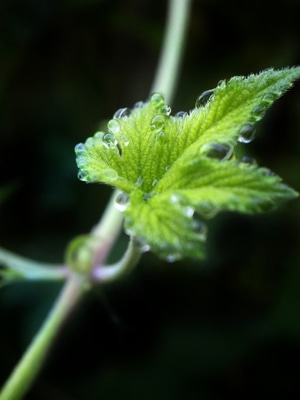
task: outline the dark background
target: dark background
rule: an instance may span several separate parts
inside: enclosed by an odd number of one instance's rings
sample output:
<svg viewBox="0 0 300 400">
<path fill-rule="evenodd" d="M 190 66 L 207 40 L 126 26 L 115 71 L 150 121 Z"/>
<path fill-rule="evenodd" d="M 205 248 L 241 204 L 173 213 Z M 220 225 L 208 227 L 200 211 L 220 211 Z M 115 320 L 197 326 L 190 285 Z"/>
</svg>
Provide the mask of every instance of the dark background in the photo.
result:
<svg viewBox="0 0 300 400">
<path fill-rule="evenodd" d="M 300 256 L 299 252 L 300 202 L 295 200 L 270 213 L 252 217 L 227 213 L 219 215 L 209 223 L 208 258 L 205 262 L 186 261 L 173 264 L 163 263 L 150 254 L 145 255 L 136 271 L 128 279 L 89 294 L 63 329 L 38 380 L 26 398 L 36 400 L 185 399 L 191 400 L 256 399 L 293 399 L 300 395 L 299 368 L 300 346 Z M 102 121 L 111 117 L 115 110 L 147 98 L 155 70 L 161 44 L 167 5 L 166 1 L 112 0 L 1 0 L 0 7 L 0 180 L 2 202 L 0 212 L 0 246 L 30 257 L 51 262 L 61 262 L 66 244 L 75 235 L 88 232 L 97 221 L 112 190 L 99 185 L 86 185 L 78 180 L 74 157 L 74 145 L 95 133 Z M 278 68 L 300 64 L 300 48 L 299 1 L 238 3 L 232 0 L 194 0 L 181 76 L 173 107 L 174 111 L 190 109 L 200 92 L 215 86 L 220 79 L 257 72 L 268 67 Z M 59 290 L 59 286 L 52 284 L 17 284 L 0 290 L 0 380 L 4 381 L 41 323 Z M 258 126 L 257 140 L 242 149 L 273 170 L 295 189 L 300 190 L 300 87 L 298 83 L 295 88 L 276 103 Z M 119 247 L 120 253 L 128 240 L 122 236 Z"/>
</svg>

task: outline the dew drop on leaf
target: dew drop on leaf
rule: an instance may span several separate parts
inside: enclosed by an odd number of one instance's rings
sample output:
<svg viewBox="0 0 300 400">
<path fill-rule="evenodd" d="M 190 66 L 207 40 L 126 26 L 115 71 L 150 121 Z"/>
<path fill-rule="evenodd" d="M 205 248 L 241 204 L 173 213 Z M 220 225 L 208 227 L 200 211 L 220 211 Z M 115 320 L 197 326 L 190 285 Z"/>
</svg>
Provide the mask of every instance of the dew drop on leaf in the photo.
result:
<svg viewBox="0 0 300 400">
<path fill-rule="evenodd" d="M 278 96 L 274 93 L 269 93 L 265 94 L 262 98 L 262 104 L 265 105 L 269 105 L 273 103 L 277 98 Z"/>
<path fill-rule="evenodd" d="M 120 132 L 120 124 L 116 119 L 112 119 L 108 122 L 107 127 L 108 129 L 111 133 L 116 134 Z"/>
<path fill-rule="evenodd" d="M 158 110 L 161 110 L 165 105 L 165 101 L 163 95 L 160 93 L 155 92 L 155 93 L 152 94 L 150 98 L 150 102 L 153 107 Z"/>
<path fill-rule="evenodd" d="M 140 247 L 140 248 L 143 253 L 148 252 L 149 252 L 151 248 L 150 246 L 151 245 L 145 244 Z"/>
<path fill-rule="evenodd" d="M 167 116 L 163 114 L 159 114 L 155 116 L 154 116 L 152 120 L 151 121 L 150 129 L 155 131 L 159 131 L 164 128 L 167 117 Z"/>
<path fill-rule="evenodd" d="M 172 110 L 170 106 L 166 105 L 163 109 L 164 114 L 168 116 L 170 115 Z"/>
<path fill-rule="evenodd" d="M 207 157 L 216 159 L 221 160 L 225 160 L 229 159 L 232 155 L 233 152 L 233 148 L 227 144 L 214 142 L 204 144 L 201 148 L 201 154 L 206 156 Z"/>
<path fill-rule="evenodd" d="M 143 107 L 144 106 L 144 102 L 143 101 L 139 101 L 135 103 L 133 108 L 135 109 L 139 109 Z"/>
<path fill-rule="evenodd" d="M 94 134 L 94 138 L 102 140 L 104 135 L 105 135 L 105 133 L 100 131 L 99 131 Z"/>
<path fill-rule="evenodd" d="M 196 108 L 202 107 L 206 105 L 210 99 L 214 92 L 214 89 L 209 90 L 205 91 L 197 98 L 195 105 Z"/>
<path fill-rule="evenodd" d="M 122 140 L 124 146 L 126 147 L 128 146 L 130 142 L 127 136 L 123 135 L 122 135 L 120 139 Z"/>
<path fill-rule="evenodd" d="M 131 110 L 130 109 L 126 107 L 127 108 L 121 108 L 116 111 L 113 117 L 115 119 L 117 119 L 130 116 L 131 112 Z"/>
<path fill-rule="evenodd" d="M 140 175 L 137 179 L 136 183 L 135 184 L 136 186 L 141 187 L 143 183 L 143 179 Z"/>
<path fill-rule="evenodd" d="M 227 83 L 225 79 L 221 80 L 220 80 L 217 85 L 217 87 L 220 87 L 218 88 L 222 87 L 222 88 L 226 86 Z"/>
<path fill-rule="evenodd" d="M 108 133 L 104 135 L 102 141 L 105 147 L 108 148 L 112 145 L 116 145 L 117 144 L 117 140 L 116 140 L 115 136 L 109 133 Z"/>
<path fill-rule="evenodd" d="M 206 200 L 201 203 L 200 204 L 197 208 L 198 213 L 207 218 L 211 218 L 215 216 L 219 210 L 217 206 L 214 202 Z"/>
<path fill-rule="evenodd" d="M 158 141 L 163 142 L 166 137 L 166 135 L 164 131 L 160 131 L 157 133 L 157 137 Z"/>
<path fill-rule="evenodd" d="M 149 244 L 145 243 L 141 238 L 137 237 L 136 236 L 135 241 L 136 245 L 139 246 L 140 250 L 144 253 L 150 251 L 151 248 Z"/>
<path fill-rule="evenodd" d="M 205 241 L 207 237 L 207 227 L 199 218 L 195 217 L 194 216 L 193 222 L 193 226 L 192 228 L 194 232 L 195 232 L 200 236 L 200 240 Z"/>
<path fill-rule="evenodd" d="M 129 201 L 129 196 L 125 193 L 122 192 L 118 194 L 115 200 L 115 206 L 117 210 L 121 212 L 125 211 L 128 205 Z"/>
<path fill-rule="evenodd" d="M 76 155 L 82 154 L 85 150 L 85 145 L 82 143 L 78 143 L 75 147 L 75 151 Z"/>
<path fill-rule="evenodd" d="M 184 208 L 185 215 L 190 218 L 192 218 L 195 212 L 194 208 L 193 208 L 189 206 L 188 206 Z"/>
<path fill-rule="evenodd" d="M 260 105 L 255 107 L 254 107 L 252 111 L 252 115 L 256 118 L 254 119 L 259 119 L 263 117 L 264 116 L 266 111 L 264 107 Z"/>
<path fill-rule="evenodd" d="M 86 181 L 87 183 L 88 179 L 88 173 L 85 171 L 81 171 L 83 170 L 79 171 L 77 175 L 78 179 L 82 181 Z"/>
<path fill-rule="evenodd" d="M 90 137 L 86 140 L 85 145 L 85 147 L 90 148 L 92 148 L 94 145 L 94 139 L 91 137 Z"/>
<path fill-rule="evenodd" d="M 173 204 L 181 204 L 185 202 L 186 200 L 186 198 L 180 194 L 176 193 L 171 195 L 170 200 Z"/>
<path fill-rule="evenodd" d="M 242 143 L 248 143 L 252 141 L 255 137 L 256 130 L 254 126 L 249 124 L 246 124 L 241 128 L 239 132 L 239 136 L 238 141 Z"/>
<path fill-rule="evenodd" d="M 76 161 L 77 165 L 79 169 L 85 168 L 86 167 L 88 163 L 86 159 L 83 155 L 79 154 L 78 156 L 77 154 Z"/>
<path fill-rule="evenodd" d="M 242 163 L 249 165 L 256 165 L 256 163 L 255 159 L 249 156 L 243 156 L 241 160 Z"/>
<path fill-rule="evenodd" d="M 181 255 L 178 253 L 171 253 L 166 256 L 166 261 L 171 263 L 177 261 L 181 258 Z"/>
<path fill-rule="evenodd" d="M 176 113 L 175 116 L 177 118 L 183 118 L 188 116 L 188 113 L 184 111 L 180 111 Z"/>
<path fill-rule="evenodd" d="M 262 167 L 258 168 L 258 173 L 259 171 L 260 175 L 268 177 L 270 176 L 274 176 L 275 175 L 274 172 L 269 169 L 265 167 Z"/>
<path fill-rule="evenodd" d="M 115 170 L 111 169 L 106 169 L 102 171 L 102 175 L 106 177 L 108 179 L 112 180 L 112 181 L 117 179 L 119 176 L 117 172 Z"/>
</svg>

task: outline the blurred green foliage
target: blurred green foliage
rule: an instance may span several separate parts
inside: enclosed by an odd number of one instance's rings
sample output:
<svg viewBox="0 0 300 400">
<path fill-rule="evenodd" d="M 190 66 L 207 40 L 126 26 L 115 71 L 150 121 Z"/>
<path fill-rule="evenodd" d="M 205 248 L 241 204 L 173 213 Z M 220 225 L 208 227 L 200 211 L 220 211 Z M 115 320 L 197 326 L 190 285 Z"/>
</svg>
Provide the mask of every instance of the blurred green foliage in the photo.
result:
<svg viewBox="0 0 300 400">
<path fill-rule="evenodd" d="M 298 361 L 300 353 L 300 257 L 299 253 L 300 219 L 300 201 L 293 201 L 275 212 L 253 217 L 225 213 L 217 217 L 210 225 L 208 261 L 165 264 L 150 255 L 145 256 L 136 272 L 125 281 L 91 293 L 64 327 L 45 368 L 27 398 L 31 400 L 136 399 L 203 399 L 207 400 L 296 398 L 299 393 Z M 0 208 L 0 242 L 2 246 L 27 256 L 48 261 L 60 261 L 67 242 L 75 235 L 89 231 L 100 215 L 112 190 L 99 185 L 85 185 L 78 181 L 73 147 L 95 132 L 103 120 L 110 118 L 116 109 L 147 98 L 158 57 L 164 26 L 167 3 L 147 0 L 60 0 L 2 0 L 0 4 L 1 25 L 0 44 L 0 186 L 14 185 L 14 189 Z M 300 64 L 299 1 L 287 0 L 278 6 L 253 0 L 250 5 L 230 0 L 195 0 L 181 76 L 173 111 L 192 108 L 196 97 L 204 90 L 214 87 L 220 79 L 259 71 L 268 67 L 278 68 Z M 277 172 L 291 186 L 300 191 L 300 84 L 273 107 L 258 128 L 257 139 L 245 149 L 262 164 Z M 0 377 L 3 382 L 39 326 L 59 289 L 56 284 L 17 284 L 0 291 L 1 342 Z M 122 237 L 115 253 L 121 252 L 126 238 Z"/>
</svg>

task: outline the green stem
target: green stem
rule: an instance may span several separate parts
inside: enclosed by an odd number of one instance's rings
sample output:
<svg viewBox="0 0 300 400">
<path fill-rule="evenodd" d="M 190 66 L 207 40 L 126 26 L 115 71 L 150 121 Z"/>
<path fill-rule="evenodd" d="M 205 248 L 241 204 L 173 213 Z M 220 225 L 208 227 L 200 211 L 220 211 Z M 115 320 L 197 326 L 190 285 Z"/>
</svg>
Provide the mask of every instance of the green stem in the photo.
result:
<svg viewBox="0 0 300 400">
<path fill-rule="evenodd" d="M 150 92 L 162 92 L 164 95 L 167 102 L 171 104 L 177 84 L 184 46 L 191 6 L 191 0 L 170 0 L 168 14 L 166 29 L 163 46 L 161 52 L 157 72 Z"/>
<path fill-rule="evenodd" d="M 191 7 L 191 0 L 170 0 L 169 3 L 168 15 L 164 40 L 158 66 L 152 87 L 151 92 L 159 91 L 163 93 L 168 103 L 171 103 L 177 84 L 183 50 Z M 103 217 L 94 231 L 97 235 L 107 238 L 111 237 L 115 239 L 120 227 L 122 223 L 122 214 L 114 207 L 114 199 L 119 192 L 115 191 Z M 98 277 L 99 268 L 95 269 L 93 276 L 96 280 L 104 281 L 117 279 L 123 270 L 127 270 L 126 264 L 131 266 L 131 270 L 138 262 L 140 255 L 136 258 L 136 252 L 132 250 L 133 243 L 130 241 L 128 251 L 120 261 L 113 266 L 102 268 Z M 106 250 L 108 255 L 109 249 Z M 123 268 L 123 262 L 125 263 Z"/>
<path fill-rule="evenodd" d="M 65 267 L 47 263 L 39 262 L 17 255 L 4 249 L 0 248 L 0 264 L 18 273 L 23 277 L 28 280 L 61 280 L 67 277 L 68 271 Z"/>
<path fill-rule="evenodd" d="M 12 373 L 7 382 L 0 393 L 0 400 L 20 400 L 27 393 L 34 379 L 35 379 L 43 364 L 50 347 L 52 341 L 64 321 L 79 299 L 82 289 L 82 281 L 79 277 L 74 275 L 66 282 L 53 308 L 23 357 Z"/>
<path fill-rule="evenodd" d="M 136 243 L 135 238 L 131 237 L 128 247 L 122 258 L 116 263 L 108 266 L 100 265 L 93 270 L 92 277 L 93 282 L 103 283 L 110 282 L 117 280 L 126 275 L 133 270 L 139 261 L 142 253 L 140 246 Z"/>
<path fill-rule="evenodd" d="M 83 281 L 73 274 L 66 282 L 61 294 L 44 324 L 3 388 L 0 394 L 0 400 L 20 400 L 28 390 L 42 366 L 52 341 L 61 325 L 80 297 Z M 151 91 L 158 91 L 163 93 L 167 101 L 171 103 L 177 82 L 181 57 L 190 8 L 191 0 L 170 0 L 166 34 L 157 72 Z M 116 240 L 122 224 L 122 214 L 114 207 L 115 193 L 112 197 L 101 220 L 96 226 L 92 233 L 99 241 L 99 262 L 108 254 Z M 136 266 L 142 254 L 132 237 L 128 248 L 122 259 L 116 264 L 105 267 L 98 266 L 93 272 L 95 281 L 107 282 L 119 278 Z"/>
</svg>

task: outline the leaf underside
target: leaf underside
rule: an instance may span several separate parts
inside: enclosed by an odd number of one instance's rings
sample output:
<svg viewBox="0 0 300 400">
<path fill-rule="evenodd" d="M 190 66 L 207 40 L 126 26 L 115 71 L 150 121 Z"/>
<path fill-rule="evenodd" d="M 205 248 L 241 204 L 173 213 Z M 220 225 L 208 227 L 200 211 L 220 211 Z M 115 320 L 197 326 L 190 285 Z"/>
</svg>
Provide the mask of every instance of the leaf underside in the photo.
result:
<svg viewBox="0 0 300 400">
<path fill-rule="evenodd" d="M 203 258 L 205 254 L 206 226 L 203 221 L 216 215 L 219 211 L 226 210 L 254 213 L 270 210 L 280 202 L 298 196 L 295 191 L 283 183 L 280 178 L 267 169 L 238 160 L 233 152 L 239 142 L 248 143 L 255 137 L 255 126 L 275 100 L 285 92 L 300 75 L 300 67 L 277 70 L 270 69 L 247 77 L 234 77 L 227 81 L 220 82 L 216 88 L 206 92 L 197 100 L 195 108 L 187 113 L 181 112 L 174 116 L 170 115 L 171 110 L 165 103 L 162 94 L 154 93 L 146 103 L 138 102 L 132 110 L 126 108 L 118 110 L 113 119 L 108 121 L 108 132 L 98 132 L 84 143 L 78 144 L 75 150 L 80 179 L 87 182 L 102 182 L 120 189 L 123 193 L 119 200 L 124 214 L 125 230 L 131 235 L 135 236 L 144 248 L 150 249 L 161 257 L 171 261 L 184 257 Z"/>
</svg>

